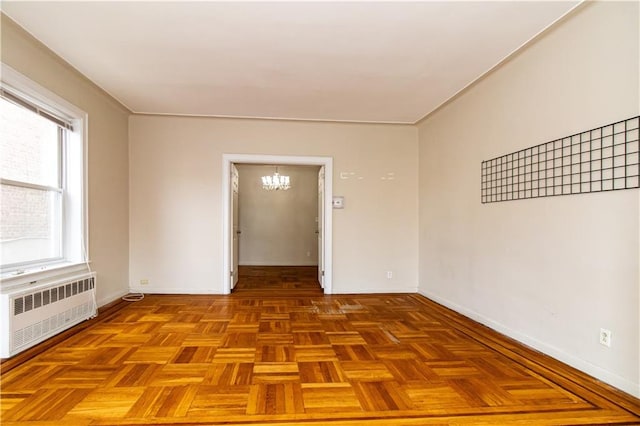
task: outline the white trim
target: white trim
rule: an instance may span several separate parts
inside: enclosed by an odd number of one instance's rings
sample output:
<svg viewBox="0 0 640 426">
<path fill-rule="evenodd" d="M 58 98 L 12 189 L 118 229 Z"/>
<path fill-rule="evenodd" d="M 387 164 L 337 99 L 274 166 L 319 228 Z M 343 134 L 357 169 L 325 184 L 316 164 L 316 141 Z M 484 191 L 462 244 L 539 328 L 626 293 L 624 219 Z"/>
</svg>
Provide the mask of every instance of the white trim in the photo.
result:
<svg viewBox="0 0 640 426">
<path fill-rule="evenodd" d="M 585 0 L 578 0 L 578 3 L 565 12 L 560 16 L 540 30 L 535 34 L 515 48 L 509 53 L 493 65 L 473 79 L 446 99 L 437 105 L 428 112 L 410 124 L 417 125 L 429 117 L 460 96 L 483 79 L 522 52 L 540 38 L 552 28 L 556 28 L 557 24 L 574 12 L 577 8 L 587 1 Z"/>
<path fill-rule="evenodd" d="M 55 114 L 68 119 L 73 123 L 74 131 L 68 130 L 67 151 L 66 155 L 73 155 L 77 156 L 82 168 L 80 172 L 67 169 L 65 179 L 69 179 L 69 173 L 73 173 L 81 179 L 76 186 L 76 191 L 70 191 L 77 195 L 75 202 L 80 203 L 78 212 L 80 223 L 77 229 L 70 229 L 68 225 L 69 217 L 75 214 L 69 211 L 63 212 L 64 216 L 62 225 L 63 235 L 66 244 L 63 255 L 67 261 L 66 265 L 84 262 L 89 269 L 88 216 L 88 114 L 79 108 L 53 92 L 40 85 L 4 63 L 0 63 L 1 85 L 10 89 L 16 94 L 36 105 L 46 106 L 47 110 Z M 40 265 L 23 265 L 24 269 L 41 270 Z M 21 269 L 20 266 L 2 271 L 8 273 Z M 55 270 L 58 266 L 52 263 L 47 269 Z M 7 274 L 3 274 L 2 285 L 4 285 Z M 79 246 L 71 249 L 71 246 Z M 64 199 L 63 203 L 69 201 Z"/>
<path fill-rule="evenodd" d="M 371 287 L 357 287 L 357 292 L 353 289 L 344 289 L 347 291 L 335 290 L 333 294 L 408 294 L 406 293 L 413 294 L 417 293 L 417 288 L 414 286 L 409 286 L 405 287 L 395 287 L 391 288 Z"/>
<path fill-rule="evenodd" d="M 166 287 L 151 289 L 147 287 L 151 286 L 130 286 L 129 291 L 124 294 L 131 293 L 156 294 L 172 294 L 183 295 L 187 294 L 192 295 L 220 295 L 219 292 L 212 288 L 203 289 L 201 288 L 194 288 L 188 285 L 183 286 L 185 287 Z"/>
<path fill-rule="evenodd" d="M 9 179 L 0 178 L 0 183 L 4 185 L 8 185 L 18 187 L 38 190 L 45 191 L 50 191 L 59 193 L 63 192 L 62 188 L 30 183 L 23 181 L 17 181 Z"/>
<path fill-rule="evenodd" d="M 53 109 L 53 112 L 71 120 L 86 117 L 86 113 L 71 103 L 35 82 L 4 63 L 1 63 L 2 84 L 19 92 L 20 96 L 25 96 L 27 100 L 37 105 L 46 106 L 49 110 Z M 47 102 L 43 102 L 42 98 L 46 98 Z"/>
<path fill-rule="evenodd" d="M 378 125 L 376 124 L 388 125 L 407 126 L 414 125 L 417 121 L 389 121 L 367 120 L 356 120 L 342 119 L 320 118 L 284 117 L 260 116 L 226 115 L 216 114 L 181 113 L 173 112 L 166 113 L 160 112 L 139 111 L 128 108 L 136 115 L 175 117 L 198 118 L 213 118 L 235 120 L 253 120 L 276 121 L 306 122 L 317 123 L 371 124 Z"/>
<path fill-rule="evenodd" d="M 467 317 L 486 326 L 550 356 L 583 372 L 595 377 L 620 389 L 636 397 L 640 397 L 640 384 L 620 376 L 582 359 L 576 357 L 556 347 L 543 342 L 508 327 L 483 315 L 427 291 L 419 289 L 418 293 Z"/>
<path fill-rule="evenodd" d="M 305 266 L 318 266 L 318 262 L 289 262 L 267 261 L 244 261 L 238 266 L 280 266 L 287 267 L 292 266 L 290 267 Z"/>
<path fill-rule="evenodd" d="M 82 262 L 75 263 L 63 262 L 55 264 L 51 264 L 45 267 L 35 268 L 28 270 L 21 274 L 9 273 L 3 275 L 1 280 L 2 284 L 2 291 L 9 291 L 13 289 L 27 284 L 34 285 L 40 282 L 54 279 L 60 276 L 67 275 L 72 273 L 89 272 L 90 269 L 86 263 Z"/>
<path fill-rule="evenodd" d="M 305 156 L 265 155 L 257 154 L 222 154 L 222 194 L 223 260 L 222 276 L 223 294 L 230 294 L 231 290 L 230 261 L 231 242 L 230 213 L 231 196 L 230 191 L 230 167 L 232 163 L 249 164 L 309 165 L 325 166 L 325 201 L 324 205 L 325 219 L 325 225 L 323 229 L 324 249 L 324 267 L 325 273 L 324 291 L 326 295 L 332 293 L 332 207 L 333 157 Z"/>
<path fill-rule="evenodd" d="M 123 291 L 121 290 L 102 297 L 98 299 L 96 303 L 98 308 L 104 306 L 117 300 L 130 293 L 127 289 Z"/>
</svg>

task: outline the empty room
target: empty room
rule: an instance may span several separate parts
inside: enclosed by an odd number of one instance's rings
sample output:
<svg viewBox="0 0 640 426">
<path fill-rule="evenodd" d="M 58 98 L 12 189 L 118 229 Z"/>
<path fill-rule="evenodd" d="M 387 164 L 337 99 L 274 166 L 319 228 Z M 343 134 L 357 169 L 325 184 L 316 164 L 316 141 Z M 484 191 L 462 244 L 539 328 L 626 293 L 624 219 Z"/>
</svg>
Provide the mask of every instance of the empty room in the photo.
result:
<svg viewBox="0 0 640 426">
<path fill-rule="evenodd" d="M 1 6 L 0 179 L 0 422 L 4 425 L 297 425 L 528 425 L 640 424 L 640 1 L 213 2 L 45 2 L 3 1 Z"/>
</svg>

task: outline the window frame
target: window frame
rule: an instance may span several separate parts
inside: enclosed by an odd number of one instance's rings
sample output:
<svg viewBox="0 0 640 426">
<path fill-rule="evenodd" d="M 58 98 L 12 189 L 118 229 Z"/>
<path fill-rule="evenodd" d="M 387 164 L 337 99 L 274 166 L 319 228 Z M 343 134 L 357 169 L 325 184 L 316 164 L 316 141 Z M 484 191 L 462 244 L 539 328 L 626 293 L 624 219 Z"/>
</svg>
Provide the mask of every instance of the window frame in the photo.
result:
<svg viewBox="0 0 640 426">
<path fill-rule="evenodd" d="M 0 264 L 0 268 L 3 272 L 27 269 L 38 266 L 64 261 L 64 249 L 65 243 L 64 238 L 66 226 L 65 216 L 64 201 L 66 188 L 65 187 L 66 181 L 65 177 L 68 165 L 64 157 L 68 129 L 64 129 L 57 124 L 59 123 L 54 123 L 57 127 L 57 139 L 56 144 L 58 145 L 56 150 L 57 156 L 56 160 L 57 164 L 57 186 L 52 186 L 28 182 L 28 181 L 0 178 L 0 184 L 20 188 L 30 189 L 50 193 L 58 193 L 59 199 L 55 201 L 60 204 L 55 213 L 60 216 L 57 220 L 58 246 L 57 250 L 58 256 L 45 258 L 41 258 L 9 264 Z M 14 103 L 19 109 L 22 105 Z"/>
<path fill-rule="evenodd" d="M 64 129 L 58 124 L 59 161 L 58 188 L 23 182 L 3 179 L 2 182 L 36 189 L 60 191 L 61 257 L 51 259 L 43 259 L 2 266 L 0 270 L 0 285 L 3 289 L 24 283 L 85 269 L 89 263 L 87 186 L 88 180 L 87 153 L 88 114 L 76 106 L 26 77 L 5 64 L 1 63 L 2 72 L 0 86 L 7 91 L 36 106 L 44 111 L 55 115 L 72 124 Z"/>
</svg>

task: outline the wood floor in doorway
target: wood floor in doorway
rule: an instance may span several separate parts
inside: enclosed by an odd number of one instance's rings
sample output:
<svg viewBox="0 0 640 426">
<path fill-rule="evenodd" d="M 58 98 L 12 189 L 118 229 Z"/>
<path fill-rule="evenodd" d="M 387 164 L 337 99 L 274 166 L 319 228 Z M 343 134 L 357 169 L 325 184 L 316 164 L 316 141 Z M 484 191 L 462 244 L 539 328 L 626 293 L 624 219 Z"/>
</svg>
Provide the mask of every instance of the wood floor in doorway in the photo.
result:
<svg viewBox="0 0 640 426">
<path fill-rule="evenodd" d="M 300 296 L 319 296 L 323 295 L 323 291 L 318 281 L 318 268 L 315 266 L 241 266 L 239 268 L 239 280 L 233 291 L 234 294 L 247 294 L 249 297 L 262 295 L 269 296 L 286 294 Z"/>
<path fill-rule="evenodd" d="M 0 408 L 2 425 L 138 425 L 142 424 L 311 425 L 511 425 L 640 424 L 640 401 L 492 331 L 417 294 L 323 295 L 310 268 L 245 268 L 235 292 L 228 296 L 202 295 L 151 295 L 97 319 L 93 324 L 1 375 Z"/>
</svg>

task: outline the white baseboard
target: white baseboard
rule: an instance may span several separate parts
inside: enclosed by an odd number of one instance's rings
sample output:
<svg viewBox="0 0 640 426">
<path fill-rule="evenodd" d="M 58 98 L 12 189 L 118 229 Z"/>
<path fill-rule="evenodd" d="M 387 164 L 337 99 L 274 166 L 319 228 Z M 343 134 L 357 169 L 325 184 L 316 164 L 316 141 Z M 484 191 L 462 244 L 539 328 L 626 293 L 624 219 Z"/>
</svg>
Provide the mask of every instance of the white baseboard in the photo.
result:
<svg viewBox="0 0 640 426">
<path fill-rule="evenodd" d="M 285 267 L 292 266 L 292 267 L 299 266 L 318 266 L 317 261 L 301 262 L 280 262 L 276 261 L 272 262 L 270 261 L 254 261 L 244 262 L 244 261 L 239 264 L 239 266 L 281 266 Z"/>
<path fill-rule="evenodd" d="M 424 290 L 418 288 L 418 293 L 461 314 L 466 316 L 497 331 L 577 369 L 636 397 L 640 399 L 640 384 L 627 379 L 572 355 L 560 349 L 512 329 L 502 324 L 480 314 L 441 297 Z"/>
<path fill-rule="evenodd" d="M 211 289 L 190 288 L 186 287 L 176 287 L 160 288 L 148 286 L 138 286 L 134 287 L 130 287 L 129 292 L 132 293 L 157 294 L 190 294 L 195 295 L 199 294 L 220 295 L 224 294 L 220 291 L 215 291 Z"/>
<path fill-rule="evenodd" d="M 417 287 L 391 287 L 387 288 L 377 287 L 366 287 L 346 288 L 344 289 L 339 287 L 337 288 L 334 287 L 332 294 L 379 294 L 390 293 L 395 294 L 412 293 L 417 293 Z"/>
<path fill-rule="evenodd" d="M 104 296 L 97 300 L 97 304 L 99 308 L 106 305 L 120 298 L 129 293 L 128 289 L 123 291 L 120 291 Z"/>
</svg>

